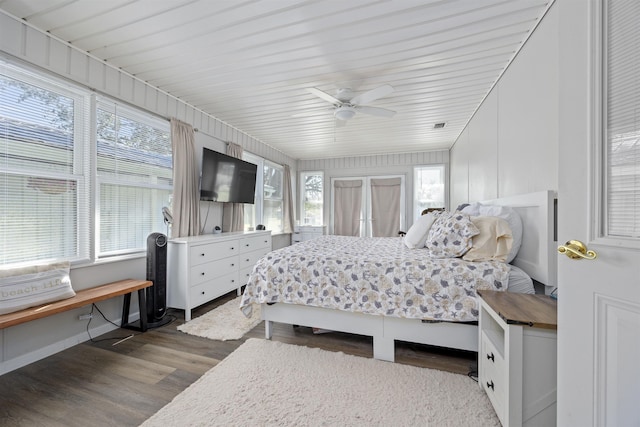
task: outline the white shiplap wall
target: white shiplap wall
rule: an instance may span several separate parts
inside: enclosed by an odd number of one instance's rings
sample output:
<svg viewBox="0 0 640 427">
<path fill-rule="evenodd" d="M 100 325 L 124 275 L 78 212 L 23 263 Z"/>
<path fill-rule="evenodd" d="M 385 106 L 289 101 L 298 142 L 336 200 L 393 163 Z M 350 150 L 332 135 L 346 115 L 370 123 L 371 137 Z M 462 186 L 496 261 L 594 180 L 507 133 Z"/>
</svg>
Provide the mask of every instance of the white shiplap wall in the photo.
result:
<svg viewBox="0 0 640 427">
<path fill-rule="evenodd" d="M 144 82 L 113 67 L 57 39 L 5 14 L 0 11 L 0 57 L 9 62 L 37 67 L 52 74 L 166 118 L 175 117 L 199 129 L 199 141 L 204 141 L 202 145 L 216 145 L 220 151 L 220 141 L 230 141 L 241 145 L 246 150 L 279 164 L 288 164 L 295 175 L 296 163 L 294 159 L 229 125 Z M 88 339 L 85 329 L 87 323 L 78 321 L 78 314 L 89 312 L 90 306 L 2 330 L 0 334 L 0 375 Z M 74 268 L 71 273 L 71 280 L 74 288 L 78 290 L 125 278 L 144 278 L 146 274 L 146 258 L 139 258 Z M 120 297 L 99 303 L 101 309 L 109 319 L 119 323 L 122 305 Z M 114 329 L 110 324 L 95 316 L 91 323 L 93 336 Z M 274 246 L 285 245 L 277 239 L 291 240 L 288 235 L 274 237 Z M 209 218 L 214 223 L 221 223 L 221 219 Z M 136 296 L 131 307 L 137 307 Z"/>
<path fill-rule="evenodd" d="M 299 172 L 308 171 L 324 171 L 324 219 L 325 225 L 329 225 L 331 200 L 330 186 L 332 178 L 343 177 L 389 175 L 405 175 L 406 204 L 405 208 L 406 216 L 403 224 L 412 225 L 413 199 L 413 167 L 421 165 L 444 164 L 447 171 L 449 166 L 449 150 L 437 150 L 413 153 L 336 158 L 309 160 L 299 160 L 297 166 Z"/>
<path fill-rule="evenodd" d="M 540 24 L 465 128 L 451 150 L 450 185 L 450 206 L 456 206 L 462 203 L 491 199 L 538 191 L 558 189 L 558 146 L 559 142 L 558 103 L 559 90 L 557 33 L 559 24 L 557 6 L 553 5 Z"/>
<path fill-rule="evenodd" d="M 353 169 L 366 171 L 374 169 L 383 171 L 387 168 L 406 166 L 423 165 L 441 163 L 448 163 L 449 159 L 449 154 L 448 150 L 438 150 L 436 151 L 430 151 L 411 153 L 367 156 L 338 158 L 321 159 L 311 160 L 302 160 L 298 161 L 297 166 L 299 171 L 312 171 L 316 170 L 335 171 L 342 171 L 346 173 L 352 173 Z"/>
</svg>

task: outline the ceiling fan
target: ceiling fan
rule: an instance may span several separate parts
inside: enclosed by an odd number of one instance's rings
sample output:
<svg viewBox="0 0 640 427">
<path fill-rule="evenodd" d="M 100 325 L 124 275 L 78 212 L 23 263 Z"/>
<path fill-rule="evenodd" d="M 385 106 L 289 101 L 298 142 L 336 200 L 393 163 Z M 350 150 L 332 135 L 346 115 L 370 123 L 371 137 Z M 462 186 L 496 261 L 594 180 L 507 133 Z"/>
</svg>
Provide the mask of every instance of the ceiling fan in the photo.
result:
<svg viewBox="0 0 640 427">
<path fill-rule="evenodd" d="M 373 107 L 365 105 L 390 94 L 395 90 L 389 85 L 383 85 L 376 88 L 355 96 L 350 88 L 343 88 L 338 90 L 335 97 L 329 94 L 316 88 L 306 88 L 310 93 L 332 104 L 333 108 L 329 109 L 337 120 L 346 121 L 354 117 L 358 113 L 368 114 L 373 116 L 390 118 L 394 116 L 397 112 L 379 107 Z M 317 115 L 317 112 L 310 112 L 296 114 L 292 117 L 301 117 L 313 115 Z"/>
</svg>

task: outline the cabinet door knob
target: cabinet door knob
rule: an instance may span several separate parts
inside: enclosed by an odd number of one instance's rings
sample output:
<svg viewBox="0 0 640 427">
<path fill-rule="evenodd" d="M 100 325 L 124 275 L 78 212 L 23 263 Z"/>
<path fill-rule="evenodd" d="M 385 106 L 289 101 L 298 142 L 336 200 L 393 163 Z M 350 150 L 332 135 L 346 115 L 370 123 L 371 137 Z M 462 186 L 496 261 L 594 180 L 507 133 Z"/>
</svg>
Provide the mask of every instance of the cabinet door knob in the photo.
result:
<svg viewBox="0 0 640 427">
<path fill-rule="evenodd" d="M 234 250 L 235 248 L 236 247 L 231 247 L 231 250 Z"/>
<path fill-rule="evenodd" d="M 492 352 L 491 354 L 487 354 L 487 359 L 493 361 L 491 362 L 495 362 L 494 355 Z"/>
<path fill-rule="evenodd" d="M 204 276 L 205 274 L 205 272 L 202 272 L 201 275 Z"/>
<path fill-rule="evenodd" d="M 493 381 L 488 382 L 486 383 L 488 388 L 493 389 L 491 390 L 496 390 L 494 389 L 494 385 Z"/>
<path fill-rule="evenodd" d="M 234 267 L 235 265 L 236 264 L 232 263 L 231 266 Z"/>
<path fill-rule="evenodd" d="M 204 295 L 205 293 L 206 292 L 202 291 L 201 294 Z"/>
<path fill-rule="evenodd" d="M 247 243 L 247 244 L 244 245 L 247 247 L 251 246 Z"/>
<path fill-rule="evenodd" d="M 201 256 L 205 256 L 205 253 L 201 253 Z"/>
</svg>

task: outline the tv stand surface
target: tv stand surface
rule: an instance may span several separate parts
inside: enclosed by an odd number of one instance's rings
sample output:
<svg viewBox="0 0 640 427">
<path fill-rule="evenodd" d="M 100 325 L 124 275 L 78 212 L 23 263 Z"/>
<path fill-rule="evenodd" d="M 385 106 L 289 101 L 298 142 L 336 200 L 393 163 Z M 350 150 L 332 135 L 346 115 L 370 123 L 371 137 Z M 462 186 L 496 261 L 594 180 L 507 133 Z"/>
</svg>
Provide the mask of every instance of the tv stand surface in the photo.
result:
<svg viewBox="0 0 640 427">
<path fill-rule="evenodd" d="M 232 232 L 169 239 L 167 259 L 167 306 L 185 310 L 185 322 L 191 320 L 192 309 L 236 289 L 240 292 L 240 288 L 245 284 L 255 264 L 262 256 L 272 250 L 271 231 Z"/>
</svg>

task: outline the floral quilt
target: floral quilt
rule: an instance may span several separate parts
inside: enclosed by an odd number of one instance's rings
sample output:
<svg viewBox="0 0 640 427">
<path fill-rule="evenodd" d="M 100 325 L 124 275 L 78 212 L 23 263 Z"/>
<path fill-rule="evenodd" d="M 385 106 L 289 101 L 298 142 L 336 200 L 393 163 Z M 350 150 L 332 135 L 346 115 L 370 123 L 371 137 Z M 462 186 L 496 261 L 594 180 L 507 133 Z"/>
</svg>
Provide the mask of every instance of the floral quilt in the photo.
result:
<svg viewBox="0 0 640 427">
<path fill-rule="evenodd" d="M 283 303 L 307 305 L 377 315 L 420 319 L 465 322 L 477 320 L 480 312 L 475 290 L 507 290 L 509 265 L 496 261 L 470 262 L 457 258 L 428 258 L 428 249 L 408 249 L 400 237 L 378 238 L 365 238 L 341 236 L 323 236 L 312 240 L 303 242 L 270 252 L 257 262 L 249 279 L 241 300 L 241 308 L 246 315 L 251 316 L 251 303 Z"/>
</svg>

